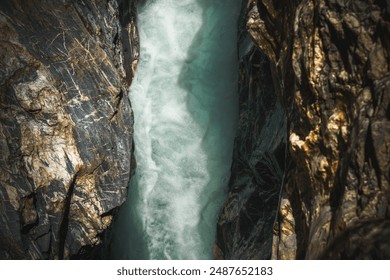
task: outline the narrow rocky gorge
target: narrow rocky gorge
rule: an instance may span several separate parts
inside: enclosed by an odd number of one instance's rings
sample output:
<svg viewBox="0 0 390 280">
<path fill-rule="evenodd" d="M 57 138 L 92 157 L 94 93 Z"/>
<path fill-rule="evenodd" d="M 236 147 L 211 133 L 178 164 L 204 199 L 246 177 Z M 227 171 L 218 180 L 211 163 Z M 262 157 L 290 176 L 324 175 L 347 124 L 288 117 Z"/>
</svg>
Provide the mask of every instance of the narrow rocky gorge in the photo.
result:
<svg viewBox="0 0 390 280">
<path fill-rule="evenodd" d="M 243 0 L 238 28 L 239 98 L 239 117 L 228 193 L 218 221 L 214 257 L 224 259 L 390 259 L 390 168 L 390 58 L 390 2 L 381 0 L 296 0 L 290 1 L 268 0 Z M 135 72 L 139 54 L 136 21 L 136 1 L 110 0 L 87 1 L 9 0 L 0 3 L 0 259 L 36 259 L 105 258 L 105 247 L 99 247 L 103 240 L 108 247 L 111 239 L 103 237 L 126 198 L 130 178 L 135 168 L 132 139 L 133 131 L 132 109 L 128 97 L 128 90 Z"/>
<path fill-rule="evenodd" d="M 186 0 L 176 1 L 156 0 L 143 3 L 137 6 L 138 15 L 137 20 L 140 42 L 140 56 L 135 77 L 129 90 L 134 116 L 134 153 L 137 166 L 129 188 L 128 200 L 119 213 L 113 229 L 111 257 L 125 259 L 210 259 L 215 238 L 216 226 L 218 215 L 225 197 L 229 179 L 238 110 L 237 20 L 241 3 L 237 0 Z"/>
</svg>

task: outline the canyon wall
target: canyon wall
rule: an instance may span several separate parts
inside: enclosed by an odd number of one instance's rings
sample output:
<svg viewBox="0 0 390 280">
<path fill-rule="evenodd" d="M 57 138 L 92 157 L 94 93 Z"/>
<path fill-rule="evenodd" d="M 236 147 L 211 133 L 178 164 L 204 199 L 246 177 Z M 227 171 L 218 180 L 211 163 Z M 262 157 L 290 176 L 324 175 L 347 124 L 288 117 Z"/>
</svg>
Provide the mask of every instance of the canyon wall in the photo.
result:
<svg viewBox="0 0 390 280">
<path fill-rule="evenodd" d="M 136 6 L 129 1 L 114 0 L 104 1 L 23 1 L 1 1 L 0 11 L 0 103 L 0 259 L 61 259 L 83 254 L 83 250 L 100 242 L 99 234 L 109 226 L 116 208 L 125 201 L 131 169 L 132 139 L 132 113 L 127 91 L 133 76 L 138 54 L 137 35 L 134 22 Z"/>
<path fill-rule="evenodd" d="M 374 1 L 314 0 L 292 1 L 250 0 L 245 10 L 247 30 L 260 51 L 268 60 L 277 99 L 283 106 L 287 120 L 287 150 L 284 174 L 281 181 L 275 180 L 273 189 L 282 189 L 273 233 L 272 258 L 279 259 L 356 258 L 390 258 L 390 243 L 387 237 L 390 231 L 389 184 L 390 139 L 389 106 L 390 94 L 389 50 L 390 36 L 390 1 Z M 253 207 L 250 201 L 234 200 L 235 192 L 245 190 L 235 177 L 243 174 L 234 169 L 237 164 L 250 163 L 247 158 L 255 155 L 259 149 L 253 148 L 248 151 L 235 150 L 245 156 L 244 161 L 239 157 L 234 158 L 231 190 L 220 219 L 219 232 L 228 232 L 227 216 L 237 217 L 238 212 L 244 213 Z M 239 244 L 247 242 L 248 238 L 242 237 L 243 225 L 248 225 L 245 221 L 233 224 L 236 229 L 229 237 L 220 234 L 217 243 L 217 256 L 228 258 L 262 258 L 267 256 L 268 245 L 262 249 L 256 248 L 257 253 L 252 255 L 241 251 Z M 251 221 L 245 231 L 251 233 L 252 245 L 264 238 L 263 232 L 269 231 L 268 224 L 261 227 Z M 252 191 L 260 194 L 266 190 L 257 175 L 263 169 L 261 165 L 251 170 L 247 181 L 254 181 Z M 257 204 L 259 209 L 275 206 L 274 201 L 261 200 Z M 248 128 L 244 133 L 253 133 L 252 138 L 259 137 L 266 124 L 260 129 Z M 244 91 L 244 96 L 252 92 L 251 85 L 256 86 L 256 82 L 249 82 L 249 91 Z M 241 108 L 241 117 L 248 113 L 245 108 Z M 262 122 L 257 115 L 253 121 Z M 236 141 L 241 144 L 240 133 Z M 267 178 L 266 174 L 259 178 Z"/>
</svg>

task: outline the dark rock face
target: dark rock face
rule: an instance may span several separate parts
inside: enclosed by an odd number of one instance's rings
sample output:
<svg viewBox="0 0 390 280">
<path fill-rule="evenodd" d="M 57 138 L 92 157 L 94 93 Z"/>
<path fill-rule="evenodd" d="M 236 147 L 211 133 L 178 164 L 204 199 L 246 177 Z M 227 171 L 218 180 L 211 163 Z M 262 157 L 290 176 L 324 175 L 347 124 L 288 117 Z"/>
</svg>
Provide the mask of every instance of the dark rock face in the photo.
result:
<svg viewBox="0 0 390 280">
<path fill-rule="evenodd" d="M 239 124 L 235 141 L 232 168 L 232 176 L 228 186 L 230 190 L 218 223 L 217 253 L 219 258 L 232 259 L 266 259 L 271 257 L 272 237 L 272 229 L 276 215 L 281 183 L 284 169 L 286 140 L 286 117 L 282 106 L 274 92 L 270 67 L 268 60 L 253 42 L 245 30 L 246 20 L 246 3 L 244 3 L 240 26 L 242 31 L 239 37 L 240 71 L 239 98 Z"/>
<path fill-rule="evenodd" d="M 131 168 L 132 138 L 132 112 L 127 96 L 127 90 L 132 78 L 138 56 L 136 31 L 134 21 L 135 6 L 128 1 L 115 0 L 103 1 L 24 1 L 1 1 L 0 8 L 0 32 L 2 36 L 0 43 L 0 249 L 0 259 L 63 259 L 79 253 L 84 246 L 94 246 L 100 242 L 99 235 L 111 222 L 113 209 L 121 205 L 126 197 Z"/>
<path fill-rule="evenodd" d="M 247 28 L 254 41 L 261 51 L 269 60 L 276 95 L 286 111 L 288 132 L 288 161 L 279 204 L 279 211 L 274 230 L 272 258 L 282 259 L 357 258 L 361 259 L 390 258 L 389 224 L 390 176 L 390 121 L 390 73 L 389 69 L 390 31 L 390 7 L 388 1 L 303 0 L 299 1 L 253 0 L 247 2 Z M 246 205 L 237 203 L 233 207 L 228 198 L 221 220 L 235 207 L 242 212 Z M 240 240 L 237 232 L 228 240 L 222 240 L 221 248 L 229 248 L 239 245 L 228 242 Z M 265 229 L 258 229 L 254 223 L 249 231 L 256 231 L 259 237 Z M 262 201 L 256 209 L 262 209 L 267 201 Z M 263 190 L 261 184 L 256 184 L 259 193 Z M 233 177 L 239 174 L 233 167 Z M 226 254 L 230 258 L 237 256 Z"/>
</svg>

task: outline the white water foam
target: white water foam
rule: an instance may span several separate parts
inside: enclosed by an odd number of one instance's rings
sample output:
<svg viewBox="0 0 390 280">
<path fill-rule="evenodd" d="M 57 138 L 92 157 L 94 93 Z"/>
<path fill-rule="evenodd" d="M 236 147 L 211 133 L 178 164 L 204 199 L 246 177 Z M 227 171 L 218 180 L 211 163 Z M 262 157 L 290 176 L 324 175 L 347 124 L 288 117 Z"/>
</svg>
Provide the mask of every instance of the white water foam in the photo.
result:
<svg viewBox="0 0 390 280">
<path fill-rule="evenodd" d="M 115 231 L 122 231 L 114 237 L 114 258 L 187 259 L 212 259 L 212 249 L 215 239 L 217 218 L 225 196 L 230 169 L 234 136 L 238 112 L 237 81 L 238 72 L 236 43 L 237 23 L 240 1 L 234 0 L 148 0 L 139 6 L 138 23 L 140 35 L 140 59 L 135 77 L 129 94 L 134 112 L 134 126 L 135 156 L 137 163 L 136 172 L 131 183 L 128 203 L 121 211 L 120 216 L 115 226 Z"/>
</svg>

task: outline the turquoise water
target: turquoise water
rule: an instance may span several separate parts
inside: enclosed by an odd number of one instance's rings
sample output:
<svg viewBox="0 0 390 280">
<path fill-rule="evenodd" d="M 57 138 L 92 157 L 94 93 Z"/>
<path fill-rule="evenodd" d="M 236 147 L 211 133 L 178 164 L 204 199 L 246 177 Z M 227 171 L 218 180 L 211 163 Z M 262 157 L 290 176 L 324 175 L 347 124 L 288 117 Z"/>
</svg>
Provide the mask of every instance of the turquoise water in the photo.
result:
<svg viewBox="0 0 390 280">
<path fill-rule="evenodd" d="M 130 97 L 134 113 L 135 124 L 134 128 L 135 156 L 138 165 L 130 185 L 128 202 L 122 208 L 114 227 L 114 237 L 112 245 L 112 257 L 118 259 L 212 259 L 212 249 L 215 239 L 217 218 L 226 194 L 230 171 L 233 143 L 238 114 L 237 81 L 238 77 L 237 38 L 237 20 L 241 2 L 236 0 L 149 0 L 138 6 L 138 24 L 140 36 L 140 58 L 135 78 L 130 89 Z"/>
</svg>

